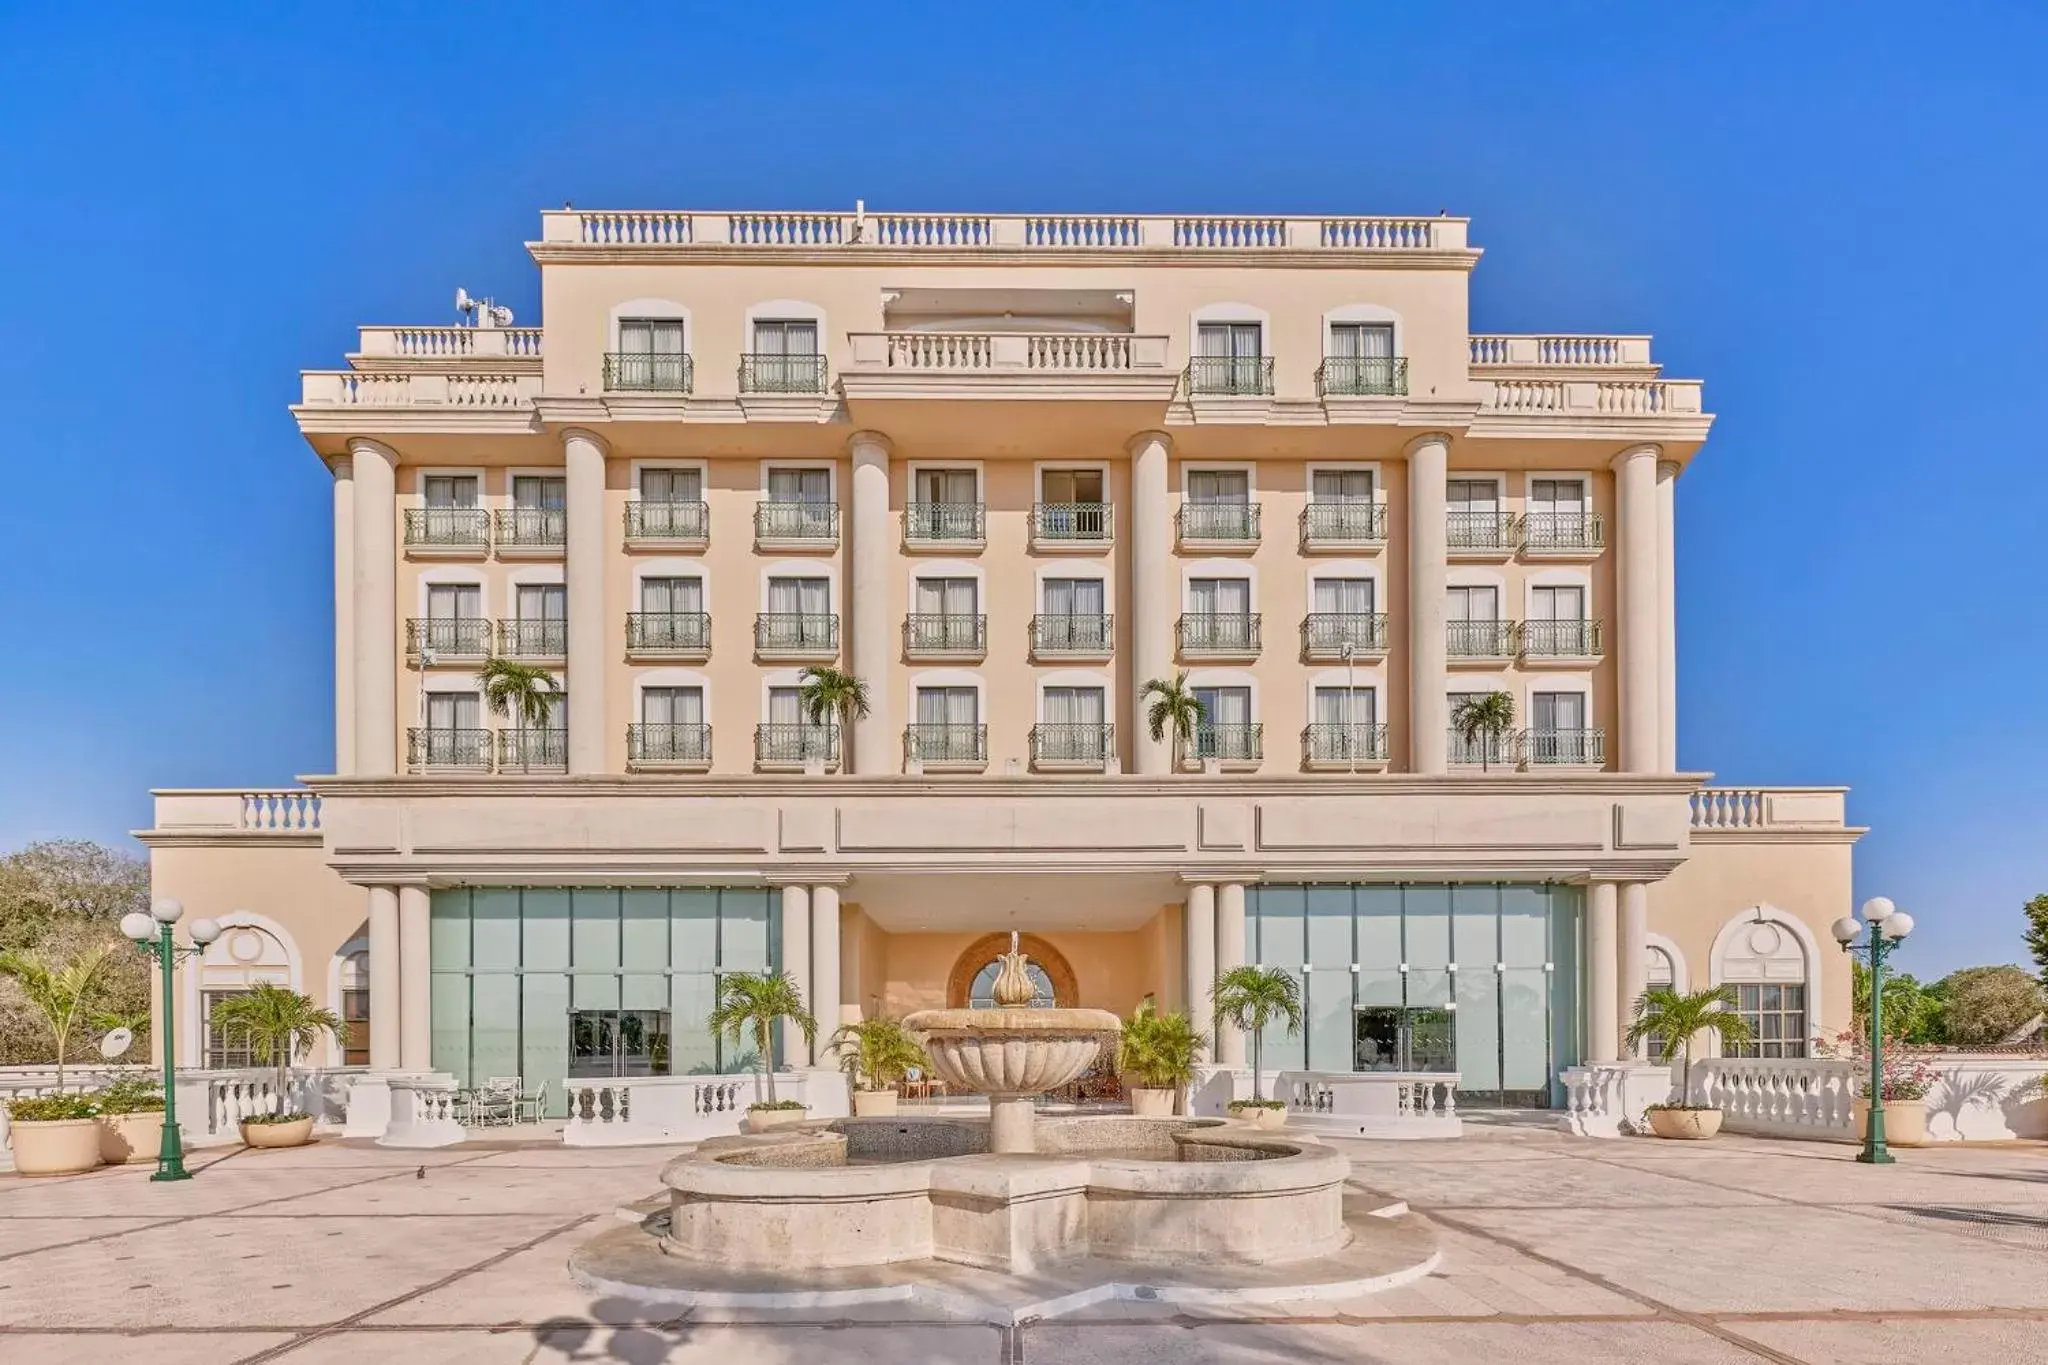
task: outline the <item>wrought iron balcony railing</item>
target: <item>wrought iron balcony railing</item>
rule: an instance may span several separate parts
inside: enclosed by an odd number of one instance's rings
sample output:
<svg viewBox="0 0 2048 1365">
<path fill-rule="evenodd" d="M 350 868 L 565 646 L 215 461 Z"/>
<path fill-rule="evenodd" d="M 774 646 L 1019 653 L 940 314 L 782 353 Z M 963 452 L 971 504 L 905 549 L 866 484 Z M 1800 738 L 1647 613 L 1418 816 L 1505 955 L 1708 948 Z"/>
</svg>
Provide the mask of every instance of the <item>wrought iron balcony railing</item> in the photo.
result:
<svg viewBox="0 0 2048 1365">
<path fill-rule="evenodd" d="M 486 550 L 490 543 L 490 513 L 482 508 L 435 508 L 407 508 L 404 515 L 404 543 L 407 548 L 447 550 Z"/>
<path fill-rule="evenodd" d="M 711 726 L 700 723 L 635 723 L 628 726 L 628 761 L 637 766 L 656 766 L 701 767 L 710 764 L 712 751 Z"/>
<path fill-rule="evenodd" d="M 1114 726 L 1106 723 L 1086 724 L 1042 724 L 1034 725 L 1030 733 L 1031 757 L 1035 766 L 1068 765 L 1098 767 L 1105 765 L 1114 753 Z"/>
<path fill-rule="evenodd" d="M 563 727 L 502 730 L 497 734 L 499 772 L 528 772 L 567 771 L 567 731 Z"/>
<path fill-rule="evenodd" d="M 566 620 L 559 618 L 543 619 L 511 618 L 498 621 L 499 652 L 504 656 L 514 658 L 560 658 L 566 655 Z"/>
<path fill-rule="evenodd" d="M 1033 617 L 1030 624 L 1032 653 L 1039 656 L 1072 655 L 1094 656 L 1110 654 L 1114 649 L 1113 617 L 1109 615 L 1075 615 L 1047 614 Z"/>
<path fill-rule="evenodd" d="M 1450 551 L 1506 552 L 1513 549 L 1515 542 L 1515 519 L 1511 513 L 1452 509 L 1446 513 L 1446 544 Z"/>
<path fill-rule="evenodd" d="M 1309 504 L 1301 515 L 1302 543 L 1308 547 L 1379 545 L 1387 540 L 1387 507 L 1384 503 L 1360 501 L 1316 501 Z"/>
<path fill-rule="evenodd" d="M 1262 759 L 1263 724 L 1202 724 L 1195 726 L 1190 756 L 1196 760 L 1215 759 L 1226 762 L 1252 762 Z"/>
<path fill-rule="evenodd" d="M 1515 767 L 1519 760 L 1518 735 L 1512 731 L 1493 733 L 1482 732 L 1469 740 L 1460 730 L 1452 729 L 1447 734 L 1448 762 L 1453 765 L 1469 765 L 1487 767 Z"/>
<path fill-rule="evenodd" d="M 637 500 L 626 503 L 624 534 L 628 542 L 702 543 L 708 540 L 708 505 L 703 502 L 660 502 Z"/>
<path fill-rule="evenodd" d="M 627 648 L 632 653 L 701 656 L 708 654 L 710 648 L 711 618 L 707 612 L 632 612 L 627 615 Z"/>
<path fill-rule="evenodd" d="M 1304 619 L 1302 627 L 1302 647 L 1304 656 L 1313 659 L 1342 659 L 1348 645 L 1354 657 L 1384 653 L 1387 649 L 1388 617 L 1383 613 L 1311 613 Z"/>
<path fill-rule="evenodd" d="M 905 506 L 905 539 L 910 544 L 937 543 L 982 543 L 985 539 L 985 503 L 912 502 Z"/>
<path fill-rule="evenodd" d="M 1179 650 L 1184 654 L 1255 654 L 1261 649 L 1261 617 L 1259 613 L 1191 614 L 1181 616 L 1176 624 Z"/>
<path fill-rule="evenodd" d="M 987 762 L 987 726 L 983 724 L 912 724 L 905 728 L 906 758 L 927 765 L 979 765 Z"/>
<path fill-rule="evenodd" d="M 1512 658 L 1516 653 L 1516 626 L 1512 620 L 1454 620 L 1446 623 L 1447 636 L 1446 649 L 1447 655 L 1454 658 Z"/>
<path fill-rule="evenodd" d="M 1529 512 L 1520 519 L 1521 546 L 1527 553 L 1597 551 L 1604 546 L 1604 520 L 1601 514 L 1592 512 Z"/>
<path fill-rule="evenodd" d="M 1113 508 L 1107 503 L 1038 503 L 1033 506 L 1031 516 L 1031 535 L 1034 543 L 1104 545 L 1111 541 L 1113 533 Z"/>
<path fill-rule="evenodd" d="M 826 357 L 819 355 L 792 355 L 750 353 L 740 356 L 739 392 L 743 394 L 823 394 L 827 388 L 828 370 Z"/>
<path fill-rule="evenodd" d="M 815 656 L 835 656 L 839 648 L 839 616 L 835 613 L 760 613 L 755 619 L 755 648 L 758 655 Z"/>
<path fill-rule="evenodd" d="M 817 761 L 830 769 L 839 763 L 839 725 L 799 723 L 764 723 L 757 725 L 755 732 L 755 762 L 760 767 L 798 767 Z"/>
<path fill-rule="evenodd" d="M 408 620 L 406 626 L 408 660 L 417 663 L 483 659 L 491 653 L 492 635 L 491 622 L 484 618 L 414 618 Z"/>
<path fill-rule="evenodd" d="M 1233 357 L 1229 356 L 1199 356 L 1191 359 L 1186 374 L 1188 392 L 1193 395 L 1271 395 L 1274 391 L 1274 360 L 1268 356 Z"/>
<path fill-rule="evenodd" d="M 603 386 L 607 392 L 659 392 L 687 394 L 693 390 L 693 359 L 688 354 L 613 353 L 606 353 L 603 370 Z"/>
<path fill-rule="evenodd" d="M 1401 396 L 1408 392 L 1408 361 L 1406 357 L 1326 357 L 1316 374 L 1319 396 Z"/>
<path fill-rule="evenodd" d="M 566 509 L 558 507 L 504 509 L 495 514 L 496 542 L 500 551 L 519 549 L 559 549 L 566 545 Z"/>
<path fill-rule="evenodd" d="M 1362 723 L 1319 723 L 1310 725 L 1303 730 L 1304 762 L 1311 766 L 1340 766 L 1358 763 L 1384 762 L 1388 756 L 1388 726 L 1384 724 Z"/>
<path fill-rule="evenodd" d="M 1598 620 L 1536 620 L 1524 622 L 1521 627 L 1521 653 L 1525 658 L 1546 659 L 1579 659 L 1598 658 L 1602 653 L 1602 622 Z"/>
<path fill-rule="evenodd" d="M 1260 505 L 1256 503 L 1214 502 L 1186 502 L 1177 512 L 1177 531 L 1182 542 L 1221 542 L 1254 543 L 1260 541 Z"/>
<path fill-rule="evenodd" d="M 979 656 L 986 652 L 986 616 L 961 614 L 913 614 L 906 617 L 904 625 L 904 647 L 906 655 L 911 657 L 940 655 Z"/>
<path fill-rule="evenodd" d="M 1519 735 L 1525 761 L 1531 766 L 1570 766 L 1603 767 L 1605 763 L 1605 737 L 1602 728 L 1581 729 L 1525 730 Z"/>
<path fill-rule="evenodd" d="M 839 508 L 836 502 L 768 501 L 757 504 L 755 510 L 755 533 L 757 542 L 769 542 L 827 546 L 836 544 L 839 538 Z"/>
<path fill-rule="evenodd" d="M 487 729 L 465 728 L 412 728 L 407 731 L 408 767 L 413 772 L 438 771 L 491 772 L 493 752 L 492 732 Z"/>
</svg>

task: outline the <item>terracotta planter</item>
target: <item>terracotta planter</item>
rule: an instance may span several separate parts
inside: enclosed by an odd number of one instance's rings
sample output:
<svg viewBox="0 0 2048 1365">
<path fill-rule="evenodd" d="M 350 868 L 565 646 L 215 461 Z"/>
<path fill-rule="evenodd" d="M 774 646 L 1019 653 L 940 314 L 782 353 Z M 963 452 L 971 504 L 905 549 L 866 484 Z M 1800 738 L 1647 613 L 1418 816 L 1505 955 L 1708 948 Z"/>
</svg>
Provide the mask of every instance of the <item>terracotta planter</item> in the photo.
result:
<svg viewBox="0 0 2048 1365">
<path fill-rule="evenodd" d="M 746 1121 L 747 1130 L 753 1134 L 791 1127 L 807 1121 L 808 1109 L 776 1109 L 772 1110 L 749 1110 Z"/>
<path fill-rule="evenodd" d="M 1170 1117 L 1174 1113 L 1176 1090 L 1157 1088 L 1132 1088 L 1129 1092 L 1132 1115 L 1143 1117 Z"/>
<path fill-rule="evenodd" d="M 898 1114 L 898 1095 L 894 1089 L 878 1089 L 874 1090 L 856 1089 L 852 1098 L 855 1117 L 892 1117 Z"/>
<path fill-rule="evenodd" d="M 106 1164 L 153 1161 L 159 1155 L 164 1119 L 163 1111 L 153 1111 L 114 1115 L 102 1115 L 95 1121 L 99 1124 L 101 1157 Z"/>
<path fill-rule="evenodd" d="M 240 1129 L 242 1140 L 246 1146 L 253 1148 L 289 1148 L 302 1146 L 310 1143 L 313 1123 L 309 1115 L 292 1121 L 281 1123 L 261 1123 L 241 1122 Z"/>
<path fill-rule="evenodd" d="M 23 1175 L 66 1175 L 92 1170 L 101 1164 L 101 1131 L 97 1118 L 38 1121 L 14 1121 L 11 1125 L 11 1144 L 17 1173 Z"/>
<path fill-rule="evenodd" d="M 1927 1144 L 1927 1113 L 1924 1100 L 1895 1100 L 1886 1102 L 1884 1109 L 1884 1125 L 1887 1146 L 1919 1147 Z M 1869 1101 L 1859 1099 L 1853 1102 L 1852 1120 L 1856 1141 L 1867 1141 Z"/>
<path fill-rule="evenodd" d="M 1722 1123 L 1722 1112 L 1718 1109 L 1652 1109 L 1647 1116 L 1652 1133 L 1661 1138 L 1680 1140 L 1704 1140 L 1717 1135 Z"/>
</svg>

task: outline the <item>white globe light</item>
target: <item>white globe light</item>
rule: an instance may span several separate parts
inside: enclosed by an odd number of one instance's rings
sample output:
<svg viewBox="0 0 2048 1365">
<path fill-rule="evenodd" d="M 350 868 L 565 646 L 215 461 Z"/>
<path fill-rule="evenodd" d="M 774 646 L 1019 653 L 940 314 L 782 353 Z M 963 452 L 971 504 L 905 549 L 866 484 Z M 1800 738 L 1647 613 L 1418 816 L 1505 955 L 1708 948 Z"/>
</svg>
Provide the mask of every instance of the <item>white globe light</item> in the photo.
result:
<svg viewBox="0 0 2048 1365">
<path fill-rule="evenodd" d="M 175 923 L 184 913 L 181 902 L 171 898 L 160 898 L 152 904 L 150 914 L 158 923 L 167 924 Z"/>
<path fill-rule="evenodd" d="M 155 936 L 156 931 L 155 922 L 147 912 L 135 911 L 123 916 L 118 926 L 123 935 L 137 942 L 146 942 Z"/>
<path fill-rule="evenodd" d="M 1898 912 L 1888 918 L 1883 925 L 1883 932 L 1886 938 L 1893 940 L 1904 939 L 1914 928 L 1914 921 L 1910 913 Z"/>
<path fill-rule="evenodd" d="M 203 917 L 193 921 L 189 928 L 190 937 L 194 943 L 203 946 L 210 944 L 220 937 L 222 930 L 217 921 Z"/>
<path fill-rule="evenodd" d="M 1873 924 L 1880 923 L 1895 912 L 1894 903 L 1889 899 L 1881 896 L 1871 898 L 1864 903 L 1862 910 L 1864 917 Z"/>
<path fill-rule="evenodd" d="M 1861 932 L 1862 926 L 1853 916 L 1846 916 L 1835 921 L 1831 927 L 1831 934 L 1839 944 L 1846 945 L 1852 942 Z"/>
</svg>

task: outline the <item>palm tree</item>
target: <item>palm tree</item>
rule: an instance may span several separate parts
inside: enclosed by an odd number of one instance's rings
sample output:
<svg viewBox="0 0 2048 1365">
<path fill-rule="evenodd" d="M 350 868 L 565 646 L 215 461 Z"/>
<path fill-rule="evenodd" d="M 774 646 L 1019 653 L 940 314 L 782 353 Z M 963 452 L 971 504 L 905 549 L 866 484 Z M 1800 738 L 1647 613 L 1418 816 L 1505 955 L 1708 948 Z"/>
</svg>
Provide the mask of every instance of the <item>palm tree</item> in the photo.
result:
<svg viewBox="0 0 2048 1365">
<path fill-rule="evenodd" d="M 1261 1078 L 1261 1050 L 1263 1029 L 1276 1020 L 1284 1021 L 1289 1037 L 1299 1034 L 1303 1018 L 1299 985 L 1279 967 L 1246 966 L 1231 969 L 1217 977 L 1210 992 L 1217 1027 L 1229 1022 L 1251 1036 L 1254 1080 L 1254 1101 L 1262 1101 Z"/>
<path fill-rule="evenodd" d="M 1116 1063 L 1119 1072 L 1134 1075 L 1145 1088 L 1178 1090 L 1193 1079 L 1196 1059 L 1208 1044 L 1207 1036 L 1195 1028 L 1187 1015 L 1176 1012 L 1160 1013 L 1148 996 L 1121 1028 Z"/>
<path fill-rule="evenodd" d="M 110 959 L 114 948 L 104 944 L 83 950 L 60 966 L 42 953 L 24 950 L 0 953 L 0 975 L 14 980 L 29 1003 L 41 1014 L 55 1046 L 56 1093 L 62 1093 L 70 1037 L 88 1009 L 98 976 Z"/>
<path fill-rule="evenodd" d="M 350 1026 L 333 1011 L 319 1006 L 307 995 L 269 983 L 262 983 L 245 992 L 218 999 L 211 1009 L 211 1020 L 224 1032 L 241 1033 L 247 1040 L 253 1053 L 276 1067 L 277 1118 L 280 1122 L 300 1115 L 289 1103 L 290 1070 L 295 1059 L 310 1051 L 325 1034 L 346 1047 Z"/>
<path fill-rule="evenodd" d="M 517 736 L 522 772 L 529 766 L 530 753 L 525 740 L 528 726 L 544 730 L 549 728 L 561 689 L 552 674 L 542 668 L 509 659 L 493 657 L 485 661 L 476 676 L 492 714 L 513 719 Z"/>
<path fill-rule="evenodd" d="M 872 1090 L 892 1089 L 910 1070 L 928 1067 L 930 1063 L 923 1049 L 897 1019 L 879 1017 L 841 1026 L 827 1045 L 838 1054 L 842 1067 L 857 1088 Z"/>
<path fill-rule="evenodd" d="M 725 974 L 719 981 L 717 1003 L 707 1022 L 714 1035 L 728 1035 L 737 1044 L 745 1041 L 750 1029 L 755 1046 L 757 1075 L 765 1075 L 765 1090 L 769 1103 L 776 1103 L 772 1057 L 771 1029 L 777 1021 L 788 1017 L 800 1027 L 807 1044 L 814 1042 L 818 1024 L 807 1008 L 795 979 L 786 973 L 738 973 Z"/>
<path fill-rule="evenodd" d="M 866 683 L 851 673 L 828 667 L 811 666 L 799 673 L 798 701 L 804 717 L 813 725 L 825 725 L 830 719 L 839 721 L 843 731 L 849 729 L 853 720 L 867 717 L 871 711 L 869 689 Z"/>
<path fill-rule="evenodd" d="M 1152 740 L 1156 743 L 1166 739 L 1169 726 L 1172 732 L 1174 749 L 1174 767 L 1179 768 L 1197 727 L 1206 719 L 1206 706 L 1187 684 L 1188 674 L 1182 669 L 1172 681 L 1154 678 L 1146 681 L 1141 688 L 1141 698 L 1150 700 L 1147 721 Z"/>
<path fill-rule="evenodd" d="M 1509 692 L 1497 691 L 1467 697 L 1456 704 L 1451 717 L 1451 724 L 1468 747 L 1479 743 L 1483 771 L 1488 770 L 1490 756 L 1500 737 L 1511 730 L 1515 721 L 1514 702 Z"/>
<path fill-rule="evenodd" d="M 1692 1037 L 1701 1030 L 1717 1031 L 1724 1045 L 1738 1047 L 1753 1041 L 1754 1031 L 1746 1017 L 1734 1012 L 1739 999 L 1734 985 L 1723 985 L 1684 995 L 1669 987 L 1656 987 L 1645 991 L 1635 1004 L 1634 1017 L 1625 1038 L 1630 1048 L 1653 1035 L 1662 1041 L 1662 1062 L 1668 1064 L 1674 1057 L 1683 1054 L 1681 1101 L 1690 1105 L 1690 1077 Z"/>
</svg>

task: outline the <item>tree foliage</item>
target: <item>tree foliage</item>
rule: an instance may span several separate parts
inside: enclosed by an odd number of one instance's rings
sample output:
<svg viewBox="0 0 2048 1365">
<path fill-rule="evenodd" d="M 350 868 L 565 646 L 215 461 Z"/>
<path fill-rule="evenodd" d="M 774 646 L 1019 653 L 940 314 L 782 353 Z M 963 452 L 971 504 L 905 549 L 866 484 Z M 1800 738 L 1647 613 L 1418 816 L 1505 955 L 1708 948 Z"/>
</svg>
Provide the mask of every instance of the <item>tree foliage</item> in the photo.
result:
<svg viewBox="0 0 2048 1365">
<path fill-rule="evenodd" d="M 756 1072 L 765 1077 L 766 1097 L 771 1104 L 776 1101 L 771 1029 L 781 1019 L 788 1018 L 797 1024 L 808 1044 L 815 1042 L 818 1023 L 806 1006 L 794 977 L 786 973 L 757 973 L 735 972 L 719 978 L 717 1002 L 706 1024 L 712 1034 L 729 1036 L 735 1043 L 754 1042 Z"/>
<path fill-rule="evenodd" d="M 2043 1012 L 2043 993 L 2036 979 L 2017 965 L 1966 967 L 1942 979 L 1935 987 L 1943 1003 L 1943 1042 L 1964 1047 L 1995 1045 Z M 1889 1008 L 1890 986 L 1887 982 L 1887 1012 Z"/>
<path fill-rule="evenodd" d="M 1227 1022 L 1248 1034 L 1251 1041 L 1254 1101 L 1262 1100 L 1261 1059 L 1263 1032 L 1269 1024 L 1283 1022 L 1289 1037 L 1300 1033 L 1303 1020 L 1300 989 L 1295 980 L 1279 967 L 1238 966 L 1217 976 L 1210 990 L 1214 1019 L 1218 1027 Z"/>
<path fill-rule="evenodd" d="M 1738 1048 L 1753 1041 L 1753 1029 L 1746 1018 L 1735 1012 L 1738 1001 L 1735 986 L 1725 984 L 1684 995 L 1668 986 L 1646 990 L 1634 1006 L 1634 1018 L 1626 1034 L 1626 1042 L 1632 1047 L 1653 1036 L 1663 1040 L 1661 1061 L 1667 1064 L 1676 1057 L 1683 1056 L 1681 1099 L 1684 1104 L 1691 1104 L 1690 1075 L 1693 1037 L 1701 1031 L 1716 1031 L 1725 1047 Z"/>
<path fill-rule="evenodd" d="M 1946 1000 L 1937 983 L 1924 984 L 1910 973 L 1887 972 L 1883 995 L 1883 1013 L 1886 1037 L 1914 1044 L 1932 1045 L 1947 1042 L 1945 1028 Z M 1870 1000 L 1870 971 L 1863 961 L 1852 958 L 1853 1027 L 1859 1036 L 1868 1036 Z"/>
<path fill-rule="evenodd" d="M 2027 922 L 2024 934 L 2026 945 L 2038 969 L 2040 988 L 2048 993 L 2048 892 L 2031 898 L 2022 909 Z"/>
<path fill-rule="evenodd" d="M 304 1116 L 292 1107 L 289 1083 L 291 1066 L 311 1051 L 325 1035 L 346 1046 L 350 1026 L 333 1011 L 317 1005 L 311 997 L 271 983 L 260 983 L 248 991 L 219 998 L 212 1008 L 212 1021 L 224 1034 L 244 1036 L 252 1053 L 276 1068 L 277 1116 L 284 1118 Z"/>
<path fill-rule="evenodd" d="M 102 1017 L 146 1018 L 150 1005 L 148 960 L 121 937 L 116 926 L 124 914 L 149 908 L 149 868 L 143 859 L 85 840 L 50 840 L 0 856 L 0 951 L 31 951 L 56 961 L 69 961 L 102 946 L 113 950 L 95 977 L 87 1028 L 69 1030 L 62 1059 L 54 1054 L 54 1042 L 42 1016 L 15 981 L 0 977 L 0 1066 L 96 1060 Z M 138 1029 L 135 1056 L 147 1056 L 147 1029 Z"/>
</svg>

